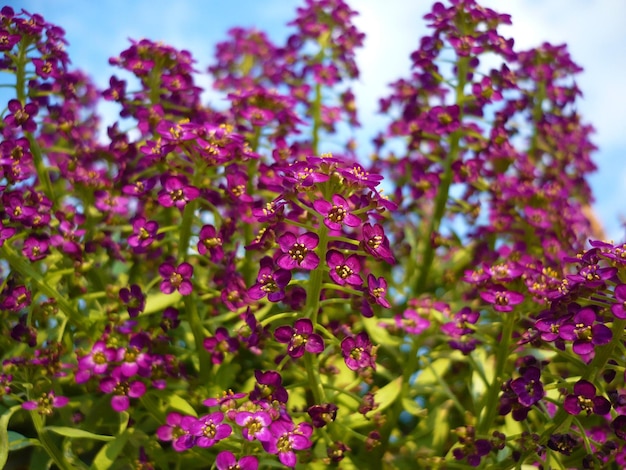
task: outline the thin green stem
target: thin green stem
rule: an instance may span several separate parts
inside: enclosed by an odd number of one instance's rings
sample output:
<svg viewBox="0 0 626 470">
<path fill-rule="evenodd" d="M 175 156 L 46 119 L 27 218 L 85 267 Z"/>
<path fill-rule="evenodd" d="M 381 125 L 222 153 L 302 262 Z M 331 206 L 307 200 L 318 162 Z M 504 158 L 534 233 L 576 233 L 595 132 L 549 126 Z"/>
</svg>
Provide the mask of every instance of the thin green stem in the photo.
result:
<svg viewBox="0 0 626 470">
<path fill-rule="evenodd" d="M 65 459 L 61 451 L 54 443 L 46 430 L 44 421 L 41 415 L 36 411 L 29 411 L 30 415 L 39 440 L 49 456 L 58 467 L 62 470 L 71 470 L 71 466 Z"/>
</svg>

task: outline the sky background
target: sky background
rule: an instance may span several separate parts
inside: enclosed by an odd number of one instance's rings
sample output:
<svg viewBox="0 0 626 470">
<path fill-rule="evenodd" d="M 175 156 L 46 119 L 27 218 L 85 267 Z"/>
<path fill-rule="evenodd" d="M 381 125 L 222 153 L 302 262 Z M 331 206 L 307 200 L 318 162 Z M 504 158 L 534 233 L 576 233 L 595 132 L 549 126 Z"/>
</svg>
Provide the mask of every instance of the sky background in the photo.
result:
<svg viewBox="0 0 626 470">
<path fill-rule="evenodd" d="M 513 25 L 502 29 L 502 35 L 514 37 L 516 50 L 528 49 L 546 41 L 556 44 L 567 43 L 573 60 L 585 69 L 577 78 L 578 86 L 584 93 L 578 109 L 585 122 L 592 124 L 597 131 L 593 140 L 599 148 L 594 157 L 598 170 L 590 179 L 595 197 L 594 208 L 610 239 L 621 241 L 625 239 L 621 220 L 626 218 L 626 55 L 626 0 L 478 0 L 481 4 L 512 16 Z M 69 45 L 68 50 L 73 65 L 89 74 L 100 88 L 108 87 L 108 78 L 117 70 L 108 65 L 108 58 L 117 55 L 129 46 L 129 38 L 160 40 L 177 48 L 190 50 L 197 62 L 197 69 L 203 72 L 212 60 L 215 44 L 225 39 L 227 30 L 234 26 L 253 27 L 266 31 L 272 40 L 279 42 L 290 32 L 286 23 L 293 18 L 296 7 L 302 4 L 301 0 L 112 0 L 87 1 L 65 0 L 9 0 L 6 5 L 43 15 L 46 20 L 64 28 Z M 411 52 L 417 48 L 419 38 L 427 33 L 423 16 L 430 10 L 431 2 L 423 0 L 347 0 L 352 8 L 360 12 L 356 20 L 357 26 L 368 36 L 357 57 L 361 77 L 354 88 L 363 129 L 357 134 L 362 155 L 369 155 L 371 137 L 388 122 L 378 114 L 378 98 L 388 94 L 387 84 L 409 72 Z M 104 122 L 112 122 L 115 108 L 104 108 Z M 197 84 L 205 89 L 211 86 L 208 75 L 204 74 Z M 210 93 L 207 99 L 216 99 Z"/>
</svg>

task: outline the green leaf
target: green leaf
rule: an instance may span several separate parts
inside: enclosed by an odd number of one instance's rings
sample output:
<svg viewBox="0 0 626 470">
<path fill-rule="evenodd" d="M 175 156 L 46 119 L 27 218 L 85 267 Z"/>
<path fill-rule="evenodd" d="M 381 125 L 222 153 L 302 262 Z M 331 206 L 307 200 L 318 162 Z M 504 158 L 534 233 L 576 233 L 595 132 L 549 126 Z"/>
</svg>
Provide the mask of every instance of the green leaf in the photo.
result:
<svg viewBox="0 0 626 470">
<path fill-rule="evenodd" d="M 166 308 L 175 304 L 179 302 L 182 297 L 177 291 L 173 293 L 168 295 L 161 292 L 155 293 L 148 296 L 143 314 L 151 314 L 163 311 Z"/>
<path fill-rule="evenodd" d="M 399 346 L 402 342 L 401 338 L 391 336 L 386 328 L 379 326 L 380 321 L 381 320 L 375 317 L 369 318 L 362 318 L 365 327 L 373 343 L 386 346 L 395 347 Z"/>
<path fill-rule="evenodd" d="M 8 431 L 8 441 L 9 451 L 13 451 L 21 449 L 26 447 L 33 446 L 37 446 L 41 445 L 40 440 L 33 438 L 28 438 L 19 433 L 12 431 Z"/>
<path fill-rule="evenodd" d="M 128 430 L 118 436 L 112 441 L 103 446 L 96 456 L 90 468 L 92 470 L 105 470 L 111 468 L 113 464 L 117 459 L 119 455 L 122 451 L 129 437 L 130 430 Z"/>
<path fill-rule="evenodd" d="M 428 415 L 428 410 L 419 406 L 414 400 L 407 398 L 403 398 L 402 401 L 404 411 L 414 416 L 419 417 L 424 417 Z"/>
<path fill-rule="evenodd" d="M 376 403 L 380 404 L 376 409 L 371 412 L 373 414 L 377 413 L 387 408 L 393 404 L 399 395 L 401 391 L 402 385 L 402 377 L 399 377 L 394 380 L 383 387 L 376 392 L 374 398 Z"/>
<path fill-rule="evenodd" d="M 163 397 L 167 405 L 167 407 L 181 412 L 182 413 L 196 417 L 198 416 L 196 410 L 183 398 L 177 395 L 170 392 Z"/>
<path fill-rule="evenodd" d="M 96 434 L 80 429 L 71 427 L 59 426 L 48 426 L 44 428 L 44 429 L 66 437 L 77 438 L 84 438 L 97 440 L 104 441 L 111 441 L 115 439 L 115 436 L 101 435 Z"/>
<path fill-rule="evenodd" d="M 8 459 L 9 447 L 9 436 L 8 425 L 11 417 L 17 410 L 21 409 L 21 405 L 16 405 L 4 412 L 0 418 L 0 468 L 4 468 L 5 465 Z"/>
</svg>

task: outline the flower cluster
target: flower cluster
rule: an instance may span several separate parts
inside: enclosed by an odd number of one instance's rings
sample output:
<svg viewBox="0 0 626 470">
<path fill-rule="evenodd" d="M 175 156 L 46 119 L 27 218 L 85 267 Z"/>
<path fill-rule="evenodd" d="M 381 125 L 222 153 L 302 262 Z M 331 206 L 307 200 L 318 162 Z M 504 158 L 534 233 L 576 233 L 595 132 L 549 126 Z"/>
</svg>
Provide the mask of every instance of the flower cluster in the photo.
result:
<svg viewBox="0 0 626 470">
<path fill-rule="evenodd" d="M 283 43 L 275 43 L 262 31 L 234 28 L 216 48 L 215 63 L 207 69 L 227 105 L 219 110 L 203 103 L 192 53 L 146 39 L 136 41 L 109 62 L 118 69 L 105 90 L 98 91 L 84 74 L 70 69 L 63 30 L 36 14 L 0 9 L 0 70 L 5 88 L 13 90 L 0 119 L 0 351 L 0 466 L 136 468 L 209 467 L 225 470 L 282 467 L 411 468 L 624 467 L 626 463 L 626 392 L 623 362 L 626 319 L 626 245 L 586 239 L 589 235 L 587 174 L 592 171 L 590 129 L 576 112 L 577 88 L 571 77 L 580 71 L 563 46 L 544 45 L 520 53 L 498 29 L 512 20 L 471 0 L 438 1 L 426 17 L 431 33 L 411 56 L 412 74 L 394 83 L 379 105 L 391 122 L 374 140 L 376 153 L 367 163 L 345 131 L 360 125 L 350 81 L 359 77 L 355 53 L 365 37 L 354 25 L 355 12 L 342 0 L 304 0 Z M 118 104 L 120 121 L 102 131 L 95 110 L 100 99 Z M 14 452 L 32 445 L 33 453 Z"/>
</svg>

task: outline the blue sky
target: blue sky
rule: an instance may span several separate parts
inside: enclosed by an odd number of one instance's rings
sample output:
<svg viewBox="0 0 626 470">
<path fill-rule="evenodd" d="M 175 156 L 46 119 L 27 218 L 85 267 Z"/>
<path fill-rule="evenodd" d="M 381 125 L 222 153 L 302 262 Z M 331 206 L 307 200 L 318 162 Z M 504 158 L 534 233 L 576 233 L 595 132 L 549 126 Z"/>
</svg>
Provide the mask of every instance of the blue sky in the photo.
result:
<svg viewBox="0 0 626 470">
<path fill-rule="evenodd" d="M 590 178 L 596 199 L 594 207 L 610 238 L 617 241 L 625 238 L 620 221 L 626 214 L 626 138 L 626 54 L 626 29 L 622 26 L 626 13 L 626 1 L 620 0 L 478 0 L 484 5 L 512 15 L 513 26 L 502 30 L 504 34 L 515 38 L 516 48 L 526 49 L 547 41 L 557 44 L 567 43 L 574 60 L 585 69 L 577 81 L 584 94 L 579 109 L 585 121 L 592 124 L 597 130 L 594 141 L 600 148 L 594 158 L 600 170 Z M 198 62 L 198 69 L 204 71 L 211 60 L 215 43 L 225 38 L 227 29 L 235 26 L 254 27 L 267 31 L 271 38 L 279 40 L 289 31 L 286 25 L 301 0 L 110 0 L 88 1 L 64 0 L 10 0 L 4 4 L 42 14 L 49 21 L 64 28 L 69 42 L 69 53 L 74 65 L 91 75 L 99 87 L 105 87 L 114 69 L 108 65 L 108 58 L 117 55 L 129 45 L 128 38 L 160 40 L 178 48 L 190 50 Z M 419 39 L 426 31 L 422 17 L 430 9 L 430 2 L 422 0 L 348 0 L 349 4 L 361 13 L 357 20 L 358 27 L 367 34 L 365 46 L 358 56 L 361 78 L 355 89 L 363 128 L 359 134 L 363 154 L 368 155 L 370 136 L 385 124 L 385 119 L 377 115 L 377 98 L 386 94 L 386 84 L 409 72 L 409 53 L 416 48 Z M 113 109 L 104 109 L 105 119 L 113 120 Z M 199 85 L 206 88 L 211 84 L 206 75 Z"/>
</svg>

